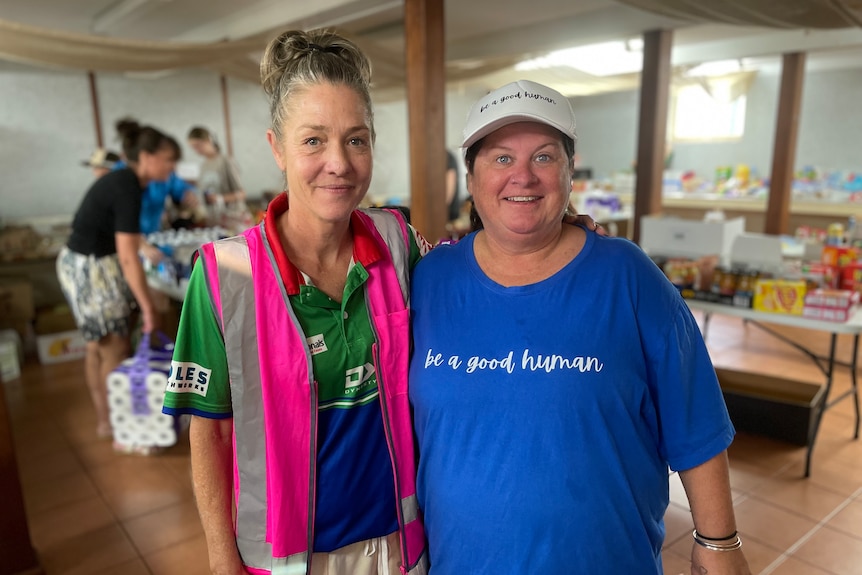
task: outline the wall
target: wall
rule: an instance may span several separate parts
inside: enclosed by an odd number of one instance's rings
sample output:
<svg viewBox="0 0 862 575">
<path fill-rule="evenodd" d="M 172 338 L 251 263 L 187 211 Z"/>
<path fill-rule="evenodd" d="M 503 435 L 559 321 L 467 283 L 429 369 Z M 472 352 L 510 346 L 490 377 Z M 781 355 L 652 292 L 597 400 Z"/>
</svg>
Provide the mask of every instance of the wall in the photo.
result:
<svg viewBox="0 0 862 575">
<path fill-rule="evenodd" d="M 375 124 L 377 135 L 375 150 L 374 176 L 369 192 L 369 197 L 373 200 L 382 203 L 408 203 L 410 193 L 408 112 L 406 100 L 375 104 Z M 485 92 L 456 85 L 446 93 L 446 127 L 445 142 L 446 148 L 453 152 L 459 163 L 459 189 L 461 198 L 466 197 L 465 170 L 460 146 L 462 142 L 462 131 L 469 109 Z"/>
<path fill-rule="evenodd" d="M 88 84 L 86 75 L 32 72 L 16 72 L 0 75 L 0 219 L 31 215 L 72 213 L 92 177 L 88 170 L 80 166 L 80 161 L 87 159 L 95 146 Z"/>
<path fill-rule="evenodd" d="M 797 166 L 812 165 L 826 169 L 862 169 L 862 156 L 859 152 L 859 136 L 862 132 L 862 115 L 857 101 L 862 91 L 862 69 L 845 70 L 813 71 L 806 74 L 796 157 Z M 748 92 L 745 132 L 740 141 L 724 142 L 674 143 L 672 169 L 692 170 L 710 179 L 719 165 L 748 164 L 761 175 L 770 175 L 780 81 L 780 74 L 773 72 L 760 72 Z M 608 177 L 617 171 L 629 169 L 636 156 L 636 149 L 639 97 L 637 90 L 571 99 L 577 119 L 579 136 L 578 151 L 582 166 L 592 167 L 597 177 Z"/>
<path fill-rule="evenodd" d="M 80 164 L 97 147 L 87 74 L 35 71 L 0 72 L 0 173 L 0 218 L 8 220 L 38 216 L 65 216 L 69 220 L 92 181 L 91 172 Z M 191 126 L 200 124 L 213 130 L 223 143 L 225 132 L 222 109 L 222 95 L 218 74 L 204 71 L 190 71 L 154 78 L 132 77 L 114 74 L 96 75 L 105 146 L 118 151 L 120 146 L 114 127 L 117 118 L 130 116 L 145 124 L 151 124 L 174 136 L 183 147 L 183 162 L 200 163 L 201 159 L 186 145 L 185 136 Z M 272 158 L 265 134 L 269 124 L 269 111 L 265 96 L 257 86 L 247 82 L 228 80 L 228 92 L 235 159 L 240 168 L 240 177 L 250 197 L 259 197 L 263 191 L 282 189 L 282 177 Z"/>
<path fill-rule="evenodd" d="M 575 113 L 578 138 L 576 145 L 578 166 L 592 168 L 594 178 L 610 177 L 614 172 L 631 168 L 636 157 L 639 108 L 639 91 L 626 91 L 593 96 L 572 98 L 571 102 Z"/>
</svg>

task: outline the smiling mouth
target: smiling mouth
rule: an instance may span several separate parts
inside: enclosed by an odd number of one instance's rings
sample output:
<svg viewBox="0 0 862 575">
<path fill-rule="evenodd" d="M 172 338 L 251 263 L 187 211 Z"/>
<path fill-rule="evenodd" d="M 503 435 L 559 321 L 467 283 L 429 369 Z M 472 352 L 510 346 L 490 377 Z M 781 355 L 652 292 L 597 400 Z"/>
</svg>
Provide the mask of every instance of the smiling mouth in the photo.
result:
<svg viewBox="0 0 862 575">
<path fill-rule="evenodd" d="M 537 196 L 517 196 L 515 197 L 510 197 L 504 199 L 510 202 L 522 203 L 534 201 L 541 199 Z"/>
</svg>

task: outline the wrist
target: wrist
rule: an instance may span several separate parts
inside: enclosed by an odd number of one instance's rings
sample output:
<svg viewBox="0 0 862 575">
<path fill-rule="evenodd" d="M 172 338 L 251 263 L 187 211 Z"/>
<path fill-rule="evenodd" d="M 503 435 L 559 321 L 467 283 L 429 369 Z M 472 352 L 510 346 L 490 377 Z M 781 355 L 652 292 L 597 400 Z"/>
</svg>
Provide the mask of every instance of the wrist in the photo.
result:
<svg viewBox="0 0 862 575">
<path fill-rule="evenodd" d="M 696 544 L 710 551 L 724 552 L 735 551 L 742 547 L 742 541 L 736 531 L 731 535 L 722 539 L 713 539 L 705 537 L 698 533 L 697 529 L 693 529 L 692 534 L 693 538 Z"/>
</svg>

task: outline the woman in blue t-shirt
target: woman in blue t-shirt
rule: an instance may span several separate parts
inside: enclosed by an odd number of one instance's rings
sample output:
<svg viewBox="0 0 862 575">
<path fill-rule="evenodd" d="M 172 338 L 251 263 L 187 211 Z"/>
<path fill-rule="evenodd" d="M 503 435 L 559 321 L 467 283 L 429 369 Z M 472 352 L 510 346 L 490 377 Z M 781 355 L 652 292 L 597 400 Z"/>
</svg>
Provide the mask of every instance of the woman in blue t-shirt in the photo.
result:
<svg viewBox="0 0 862 575">
<path fill-rule="evenodd" d="M 553 573 L 660 574 L 665 512 L 669 501 L 668 468 L 679 471 L 690 502 L 693 520 L 692 573 L 749 575 L 737 533 L 729 486 L 726 450 L 734 434 L 709 357 L 697 326 L 680 295 L 642 251 L 627 240 L 603 237 L 563 223 L 570 192 L 576 134 L 574 114 L 565 96 L 534 82 L 518 81 L 492 92 L 473 105 L 464 134 L 467 181 L 480 229 L 454 245 L 435 248 L 417 265 L 412 282 L 413 352 L 410 371 L 410 393 L 419 453 L 417 494 L 427 533 L 431 575 Z"/>
</svg>

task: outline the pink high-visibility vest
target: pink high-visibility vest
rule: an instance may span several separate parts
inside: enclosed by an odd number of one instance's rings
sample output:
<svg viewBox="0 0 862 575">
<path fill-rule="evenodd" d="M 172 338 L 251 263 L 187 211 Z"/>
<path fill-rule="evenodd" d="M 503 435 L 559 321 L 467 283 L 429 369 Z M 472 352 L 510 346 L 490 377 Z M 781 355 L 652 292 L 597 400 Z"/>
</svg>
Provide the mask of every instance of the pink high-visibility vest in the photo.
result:
<svg viewBox="0 0 862 575">
<path fill-rule="evenodd" d="M 236 503 L 236 541 L 244 564 L 253 574 L 304 575 L 310 572 L 314 533 L 317 437 L 317 393 L 306 337 L 292 309 L 262 223 L 238 236 L 202 246 L 200 253 L 214 310 L 224 337 L 230 382 L 234 430 L 234 480 Z M 416 462 L 407 390 L 409 351 L 409 248 L 407 227 L 400 215 L 381 210 L 360 210 L 357 214 L 379 245 L 383 258 L 367 267 L 366 299 L 375 339 L 373 351 L 386 437 L 394 472 L 403 574 L 422 575 L 428 572 L 424 533 L 416 496 Z"/>
</svg>

